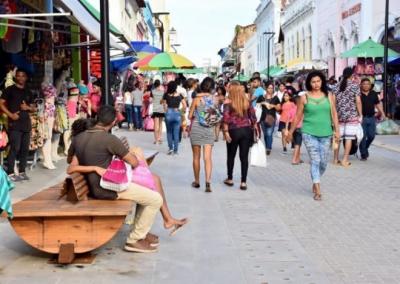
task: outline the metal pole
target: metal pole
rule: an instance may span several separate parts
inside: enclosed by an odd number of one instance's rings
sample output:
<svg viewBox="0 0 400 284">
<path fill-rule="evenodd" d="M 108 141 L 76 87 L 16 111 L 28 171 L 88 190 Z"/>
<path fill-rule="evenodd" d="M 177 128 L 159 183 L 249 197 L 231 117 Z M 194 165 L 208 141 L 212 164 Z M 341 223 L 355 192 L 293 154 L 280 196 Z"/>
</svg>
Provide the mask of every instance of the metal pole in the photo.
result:
<svg viewBox="0 0 400 284">
<path fill-rule="evenodd" d="M 110 56 L 109 51 L 110 47 L 109 38 L 109 9 L 108 0 L 100 0 L 100 15 L 101 37 L 101 47 L 102 69 L 102 96 L 104 96 L 104 100 L 105 106 L 109 104 L 110 82 Z"/>
<path fill-rule="evenodd" d="M 384 101 L 385 99 L 384 110 L 387 115 L 388 109 L 388 76 L 387 72 L 388 66 L 388 32 L 389 28 L 388 28 L 389 8 L 389 0 L 386 0 L 385 15 L 385 28 L 384 47 L 384 79 L 383 77 L 384 83 Z"/>
<path fill-rule="evenodd" d="M 267 45 L 267 53 L 268 51 L 267 58 L 267 78 L 269 82 L 270 80 L 270 39 L 272 38 L 268 38 Z"/>
</svg>

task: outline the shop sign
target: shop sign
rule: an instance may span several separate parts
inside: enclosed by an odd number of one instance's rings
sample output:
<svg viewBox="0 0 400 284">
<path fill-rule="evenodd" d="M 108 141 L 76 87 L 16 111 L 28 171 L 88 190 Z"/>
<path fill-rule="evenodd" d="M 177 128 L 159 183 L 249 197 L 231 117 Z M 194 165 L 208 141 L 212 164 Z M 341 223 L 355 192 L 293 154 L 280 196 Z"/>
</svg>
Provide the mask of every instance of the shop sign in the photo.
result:
<svg viewBox="0 0 400 284">
<path fill-rule="evenodd" d="M 42 12 L 44 12 L 45 8 L 45 0 L 22 0 L 22 2 L 32 7 L 41 11 Z"/>
<path fill-rule="evenodd" d="M 90 53 L 90 74 L 93 75 L 98 78 L 101 78 L 102 65 L 101 64 L 101 52 L 98 50 L 91 50 Z"/>
<path fill-rule="evenodd" d="M 361 3 L 359 3 L 355 5 L 354 6 L 347 10 L 342 12 L 342 19 L 345 19 L 351 16 L 360 12 L 361 11 L 361 7 L 362 7 Z"/>
</svg>

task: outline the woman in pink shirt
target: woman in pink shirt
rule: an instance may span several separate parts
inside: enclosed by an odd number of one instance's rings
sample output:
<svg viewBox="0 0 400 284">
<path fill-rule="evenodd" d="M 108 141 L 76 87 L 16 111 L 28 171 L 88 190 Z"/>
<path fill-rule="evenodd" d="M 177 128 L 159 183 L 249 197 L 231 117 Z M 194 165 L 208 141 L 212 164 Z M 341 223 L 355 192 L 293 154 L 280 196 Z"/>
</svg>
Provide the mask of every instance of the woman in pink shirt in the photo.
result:
<svg viewBox="0 0 400 284">
<path fill-rule="evenodd" d="M 282 101 L 282 105 L 281 110 L 282 110 L 280 118 L 279 126 L 278 131 L 282 132 L 286 127 L 287 123 L 288 124 L 290 129 L 290 115 L 296 107 L 296 106 L 291 100 L 289 93 L 285 90 L 283 96 Z M 283 153 L 286 154 L 287 152 L 287 146 L 286 148 L 287 143 L 284 135 L 282 135 L 282 139 Z"/>
<path fill-rule="evenodd" d="M 97 113 L 101 105 L 101 86 L 100 86 L 97 82 L 93 83 L 93 91 L 90 95 L 91 111 L 92 117 L 94 117 Z"/>
<path fill-rule="evenodd" d="M 302 137 L 301 128 L 303 123 L 303 119 L 301 119 L 296 128 L 296 129 L 293 134 L 293 139 L 292 144 L 294 147 L 294 149 L 292 157 L 292 165 L 299 165 L 303 162 L 300 157 L 301 157 L 300 148 L 301 150 L 302 141 Z M 297 109 L 297 105 L 295 104 L 294 108 L 292 108 L 289 112 L 289 118 L 282 133 L 282 134 L 285 138 L 290 128 L 290 124 L 294 121 L 296 115 Z M 292 98 L 295 102 L 299 97 L 300 96 L 296 96 Z"/>
</svg>

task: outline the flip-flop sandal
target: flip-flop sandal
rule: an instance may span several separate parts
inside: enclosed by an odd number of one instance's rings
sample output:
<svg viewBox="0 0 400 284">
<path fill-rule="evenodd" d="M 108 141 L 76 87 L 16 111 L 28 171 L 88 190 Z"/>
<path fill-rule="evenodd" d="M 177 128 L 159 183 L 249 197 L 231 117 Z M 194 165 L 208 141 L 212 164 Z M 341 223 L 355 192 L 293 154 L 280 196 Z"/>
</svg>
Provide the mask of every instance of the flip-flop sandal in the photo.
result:
<svg viewBox="0 0 400 284">
<path fill-rule="evenodd" d="M 183 224 L 178 224 L 174 225 L 172 230 L 170 231 L 169 236 L 171 236 L 171 237 L 175 235 L 177 232 L 179 230 L 185 225 L 189 223 L 189 220 L 186 218 L 184 219 L 183 220 L 187 221 Z"/>
<path fill-rule="evenodd" d="M 294 163 L 293 162 L 291 163 L 294 167 L 296 165 L 300 165 L 301 163 L 302 162 Z"/>
<path fill-rule="evenodd" d="M 231 187 L 235 185 L 234 184 L 233 182 L 229 182 L 226 180 L 225 180 L 222 182 L 226 185 Z"/>
<path fill-rule="evenodd" d="M 339 160 L 337 161 L 332 163 L 335 165 L 342 165 L 341 161 Z"/>
</svg>

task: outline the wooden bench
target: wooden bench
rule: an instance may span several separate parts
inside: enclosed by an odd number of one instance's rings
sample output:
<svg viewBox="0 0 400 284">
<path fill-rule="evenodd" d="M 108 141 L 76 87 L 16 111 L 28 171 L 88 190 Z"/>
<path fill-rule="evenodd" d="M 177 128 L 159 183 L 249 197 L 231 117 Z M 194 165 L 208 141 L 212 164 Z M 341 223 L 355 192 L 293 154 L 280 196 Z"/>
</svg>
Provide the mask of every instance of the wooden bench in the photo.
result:
<svg viewBox="0 0 400 284">
<path fill-rule="evenodd" d="M 58 255 L 58 262 L 62 264 L 68 264 L 73 262 L 75 255 L 90 252 L 100 247 L 112 239 L 117 233 L 124 223 L 126 216 L 131 213 L 133 202 L 128 200 L 104 200 L 90 199 L 88 195 L 89 189 L 85 178 L 80 174 L 73 174 L 61 183 L 39 192 L 13 205 L 14 218 L 9 221 L 20 238 L 33 247 L 44 252 Z M 150 165 L 157 153 L 145 153 L 148 165 Z"/>
</svg>

